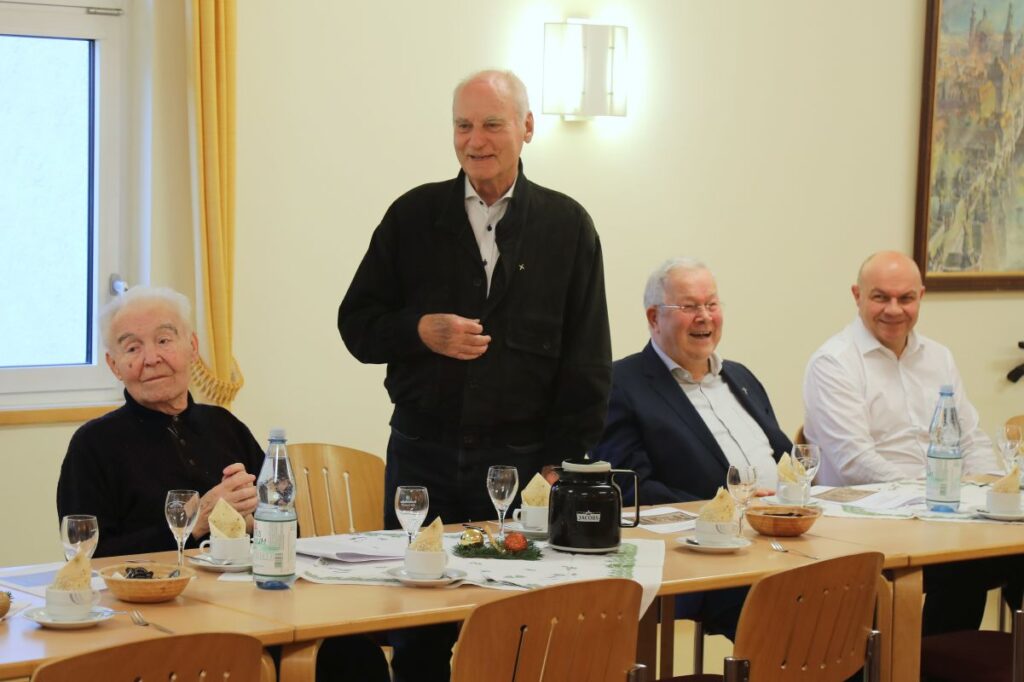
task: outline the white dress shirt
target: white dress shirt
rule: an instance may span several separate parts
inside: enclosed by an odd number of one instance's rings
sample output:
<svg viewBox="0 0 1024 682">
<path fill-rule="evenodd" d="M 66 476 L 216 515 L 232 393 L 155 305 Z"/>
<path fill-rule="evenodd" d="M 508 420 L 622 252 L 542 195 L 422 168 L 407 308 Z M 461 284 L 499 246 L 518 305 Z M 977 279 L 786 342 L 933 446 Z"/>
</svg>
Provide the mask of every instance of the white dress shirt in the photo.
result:
<svg viewBox="0 0 1024 682">
<path fill-rule="evenodd" d="M 500 255 L 496 241 L 496 227 L 506 212 L 515 186 L 515 182 L 503 196 L 490 206 L 481 198 L 473 187 L 467 176 L 465 182 L 465 209 L 481 254 L 481 261 L 485 270 L 488 287 L 488 295 L 495 265 Z"/>
<path fill-rule="evenodd" d="M 964 454 L 964 473 L 981 473 L 998 470 L 990 439 L 980 430 L 978 414 L 967 398 L 951 352 L 944 346 L 913 331 L 900 358 L 881 344 L 857 317 L 849 326 L 826 342 L 810 359 L 804 378 L 805 434 L 808 441 L 820 445 L 822 462 L 815 482 L 828 485 L 845 485 L 902 479 L 916 479 L 924 476 L 930 424 L 938 400 L 940 385 L 951 383 L 962 430 L 961 449 Z"/>
<path fill-rule="evenodd" d="M 680 366 L 661 350 L 653 338 L 651 344 L 712 434 L 730 465 L 750 465 L 756 467 L 758 476 L 757 487 L 775 489 L 777 482 L 777 470 L 772 448 L 766 435 L 759 425 L 738 400 L 720 374 L 722 365 L 721 357 L 713 353 L 710 359 L 709 370 L 700 381 L 696 381 L 690 372 Z M 720 483 L 724 488 L 726 483 L 723 479 Z"/>
</svg>

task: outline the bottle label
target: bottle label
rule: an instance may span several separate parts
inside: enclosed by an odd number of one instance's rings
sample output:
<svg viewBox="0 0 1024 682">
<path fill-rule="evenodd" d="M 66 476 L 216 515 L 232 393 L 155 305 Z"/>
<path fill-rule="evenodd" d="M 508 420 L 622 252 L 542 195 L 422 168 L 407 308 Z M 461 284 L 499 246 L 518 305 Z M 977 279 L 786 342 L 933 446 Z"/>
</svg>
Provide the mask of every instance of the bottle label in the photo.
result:
<svg viewBox="0 0 1024 682">
<path fill-rule="evenodd" d="M 289 576 L 295 573 L 297 524 L 296 519 L 278 520 L 257 519 L 254 524 L 253 535 L 253 574 L 261 576 Z"/>
<path fill-rule="evenodd" d="M 958 503 L 960 499 L 961 479 L 963 461 L 959 458 L 939 458 L 932 456 L 927 461 L 926 498 L 927 502 L 937 502 Z"/>
</svg>

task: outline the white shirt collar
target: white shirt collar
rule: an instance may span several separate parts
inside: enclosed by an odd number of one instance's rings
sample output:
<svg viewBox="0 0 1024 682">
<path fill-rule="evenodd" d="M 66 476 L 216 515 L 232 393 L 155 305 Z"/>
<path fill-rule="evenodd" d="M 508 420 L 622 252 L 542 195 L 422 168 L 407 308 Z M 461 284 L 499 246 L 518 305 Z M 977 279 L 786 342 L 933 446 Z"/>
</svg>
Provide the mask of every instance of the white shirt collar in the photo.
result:
<svg viewBox="0 0 1024 682">
<path fill-rule="evenodd" d="M 486 204 L 476 191 L 469 180 L 468 176 L 464 176 L 464 191 L 466 200 L 474 199 L 482 202 Z M 505 194 L 497 200 L 493 206 L 497 206 L 503 202 L 509 201 L 513 195 L 516 184 L 518 180 L 518 175 L 516 179 Z"/>
<path fill-rule="evenodd" d="M 673 370 L 679 369 L 684 379 L 693 383 L 698 383 L 692 377 L 691 373 L 677 363 L 663 351 L 652 336 L 651 344 L 656 353 L 666 366 L 670 373 L 675 376 L 678 374 Z M 713 352 L 709 360 L 709 374 L 716 377 L 721 373 L 722 361 L 720 357 L 717 353 Z"/>
</svg>

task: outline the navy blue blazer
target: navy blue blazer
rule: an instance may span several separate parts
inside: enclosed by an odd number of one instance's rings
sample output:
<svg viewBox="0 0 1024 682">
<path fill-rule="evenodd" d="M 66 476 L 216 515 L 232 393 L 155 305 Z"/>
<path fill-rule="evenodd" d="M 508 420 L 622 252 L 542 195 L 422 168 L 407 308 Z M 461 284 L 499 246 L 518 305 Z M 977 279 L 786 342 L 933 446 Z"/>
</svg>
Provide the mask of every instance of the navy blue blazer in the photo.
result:
<svg viewBox="0 0 1024 682">
<path fill-rule="evenodd" d="M 640 484 L 640 503 L 645 505 L 709 499 L 725 484 L 729 464 L 713 435 L 649 342 L 642 352 L 616 361 L 613 366 L 613 379 L 608 416 L 602 440 L 592 453 L 592 458 L 610 461 L 615 468 L 627 468 L 637 472 Z M 780 428 L 766 392 L 754 375 L 741 364 L 725 360 L 720 375 L 741 404 L 766 433 L 776 460 L 791 449 L 791 441 Z M 625 502 L 631 505 L 633 498 L 632 477 L 617 476 L 616 480 L 622 487 Z"/>
</svg>

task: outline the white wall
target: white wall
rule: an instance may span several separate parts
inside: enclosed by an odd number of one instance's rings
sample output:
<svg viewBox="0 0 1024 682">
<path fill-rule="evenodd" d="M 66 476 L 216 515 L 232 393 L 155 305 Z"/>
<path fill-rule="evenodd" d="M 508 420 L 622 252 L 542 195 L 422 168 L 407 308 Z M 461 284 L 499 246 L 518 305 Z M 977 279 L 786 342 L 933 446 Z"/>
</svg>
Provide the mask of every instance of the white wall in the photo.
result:
<svg viewBox="0 0 1024 682">
<path fill-rule="evenodd" d="M 770 3 L 680 0 L 483 3 L 465 1 L 354 3 L 247 0 L 239 4 L 236 352 L 247 383 L 234 407 L 261 441 L 271 425 L 286 425 L 292 439 L 341 442 L 383 453 L 390 407 L 382 385 L 384 367 L 360 365 L 348 355 L 335 329 L 336 310 L 375 226 L 393 198 L 416 184 L 451 177 L 458 170 L 450 142 L 450 91 L 457 80 L 475 68 L 511 67 L 539 94 L 543 22 L 581 16 L 628 25 L 631 80 L 628 118 L 574 124 L 538 115 L 537 135 L 523 153 L 528 177 L 574 196 L 591 212 L 603 240 L 615 358 L 637 351 L 647 339 L 640 294 L 648 271 L 669 255 L 700 255 L 714 267 L 727 308 L 722 353 L 749 365 L 765 383 L 785 429 L 793 433 L 802 421 L 800 383 L 807 356 L 855 314 L 849 289 L 859 262 L 874 249 L 911 249 L 925 1 L 865 0 L 855 4 L 799 0 Z M 919 328 L 954 348 L 970 395 L 990 429 L 1011 414 L 1024 412 L 1024 388 L 1002 378 L 1021 357 L 1023 294 L 928 294 Z M 56 472 L 72 426 L 0 429 L 0 452 L 24 487 L 15 500 L 32 520 L 0 519 L 4 563 L 57 557 L 53 500 Z M 165 222 L 154 233 L 154 278 L 191 288 L 184 226 Z M 156 173 L 181 179 L 180 148 L 157 159 Z M 187 196 L 164 195 L 165 206 L 187 206 Z"/>
</svg>

